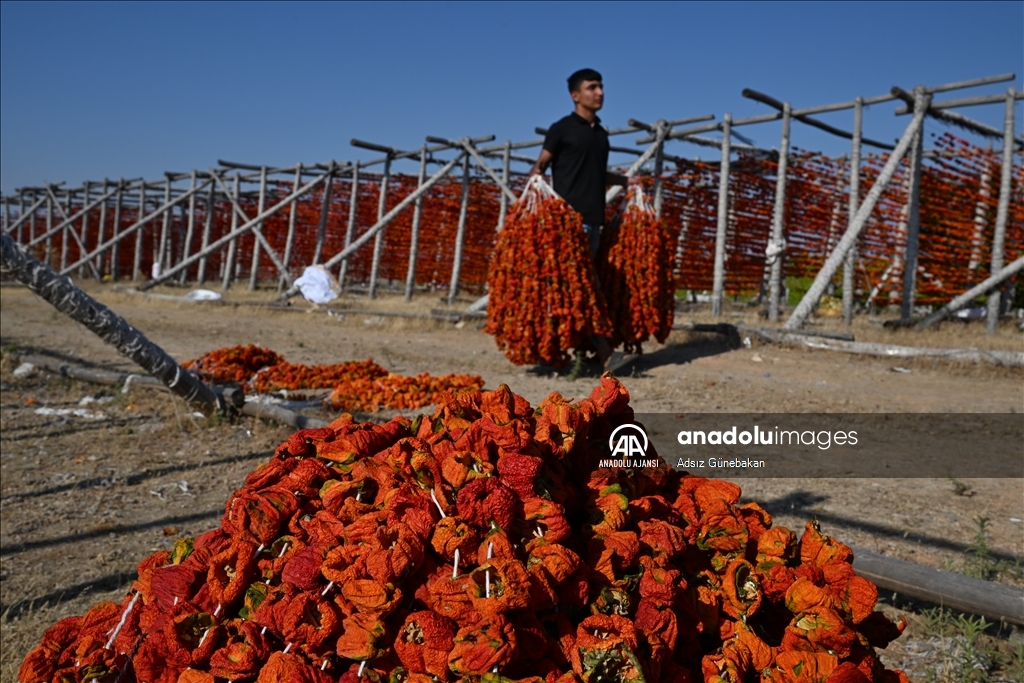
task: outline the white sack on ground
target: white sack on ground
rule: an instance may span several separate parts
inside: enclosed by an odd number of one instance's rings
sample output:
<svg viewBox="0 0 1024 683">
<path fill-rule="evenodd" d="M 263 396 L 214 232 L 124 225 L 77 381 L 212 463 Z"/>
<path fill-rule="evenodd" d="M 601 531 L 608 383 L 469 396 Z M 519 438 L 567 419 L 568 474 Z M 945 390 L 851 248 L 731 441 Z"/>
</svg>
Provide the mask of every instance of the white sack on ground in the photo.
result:
<svg viewBox="0 0 1024 683">
<path fill-rule="evenodd" d="M 314 304 L 326 304 L 339 296 L 341 291 L 340 286 L 335 278 L 321 265 L 306 266 L 301 277 L 296 280 L 294 284 L 299 287 L 304 298 Z"/>
</svg>

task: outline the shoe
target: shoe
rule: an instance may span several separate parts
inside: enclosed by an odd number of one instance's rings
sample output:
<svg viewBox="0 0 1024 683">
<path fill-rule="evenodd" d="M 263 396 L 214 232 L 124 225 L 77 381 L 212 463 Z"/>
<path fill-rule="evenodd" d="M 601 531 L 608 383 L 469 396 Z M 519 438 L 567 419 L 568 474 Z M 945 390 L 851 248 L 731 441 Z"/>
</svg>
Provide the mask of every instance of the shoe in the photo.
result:
<svg viewBox="0 0 1024 683">
<path fill-rule="evenodd" d="M 604 370 L 606 372 L 614 373 L 625 368 L 639 358 L 639 354 L 627 354 L 621 351 L 615 351 L 605 365 Z"/>
</svg>

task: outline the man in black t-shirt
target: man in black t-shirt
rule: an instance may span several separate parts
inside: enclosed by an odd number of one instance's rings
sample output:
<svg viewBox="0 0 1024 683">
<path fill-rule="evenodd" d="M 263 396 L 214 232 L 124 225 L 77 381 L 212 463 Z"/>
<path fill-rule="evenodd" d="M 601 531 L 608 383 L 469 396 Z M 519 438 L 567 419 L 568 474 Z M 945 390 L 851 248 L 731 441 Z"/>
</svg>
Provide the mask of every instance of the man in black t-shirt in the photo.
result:
<svg viewBox="0 0 1024 683">
<path fill-rule="evenodd" d="M 581 69 L 568 78 L 570 94 L 575 105 L 574 111 L 551 126 L 546 135 L 542 151 L 530 174 L 542 174 L 550 164 L 552 170 L 553 188 L 561 196 L 582 216 L 583 228 L 588 237 L 592 255 L 596 255 L 600 242 L 600 234 L 605 212 L 605 192 L 609 184 L 627 185 L 626 176 L 607 172 L 609 148 L 608 134 L 596 113 L 602 108 L 604 96 L 601 74 L 592 69 Z"/>
<path fill-rule="evenodd" d="M 529 175 L 541 174 L 551 165 L 553 188 L 582 218 L 584 232 L 587 236 L 592 258 L 597 256 L 605 213 L 605 195 L 608 184 L 626 185 L 629 181 L 625 176 L 607 172 L 609 149 L 608 132 L 601 124 L 597 113 L 603 106 L 604 94 L 601 74 L 592 69 L 581 69 L 568 78 L 569 91 L 575 106 L 574 111 L 551 126 L 546 135 L 542 150 Z M 620 353 L 613 354 L 609 339 L 596 335 L 593 340 L 600 361 L 609 371 L 620 368 L 634 358 Z"/>
</svg>

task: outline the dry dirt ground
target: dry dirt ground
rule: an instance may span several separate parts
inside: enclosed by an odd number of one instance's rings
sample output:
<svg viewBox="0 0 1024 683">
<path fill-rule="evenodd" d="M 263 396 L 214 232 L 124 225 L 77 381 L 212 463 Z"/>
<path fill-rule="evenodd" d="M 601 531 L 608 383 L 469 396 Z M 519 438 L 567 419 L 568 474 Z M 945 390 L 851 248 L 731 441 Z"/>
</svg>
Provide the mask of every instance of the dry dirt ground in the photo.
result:
<svg viewBox="0 0 1024 683">
<path fill-rule="evenodd" d="M 44 353 L 105 368 L 131 370 L 131 364 L 89 332 L 21 287 L 0 288 L 0 336 L 4 349 L 0 398 L 0 632 L 2 643 L 1 681 L 13 680 L 19 663 L 49 625 L 102 599 L 120 599 L 139 561 L 152 552 L 217 525 L 227 497 L 290 431 L 285 427 L 245 419 L 232 423 L 199 419 L 166 392 L 137 388 L 128 391 L 82 383 L 37 371 L 15 377 L 11 353 Z M 1024 374 L 1020 370 L 932 361 L 900 361 L 763 345 L 679 331 L 663 345 L 653 344 L 623 379 L 637 412 L 1024 412 Z M 219 347 L 253 343 L 272 348 L 293 362 L 324 363 L 370 358 L 402 374 L 467 372 L 481 375 L 490 389 L 504 383 L 536 404 L 553 390 L 578 399 L 588 394 L 597 380 L 594 370 L 574 381 L 549 369 L 514 367 L 473 320 L 459 325 L 427 319 L 424 314 L 443 305 L 436 294 L 423 293 L 407 305 L 398 297 L 340 299 L 327 311 L 305 312 L 309 305 L 275 306 L 273 293 L 230 291 L 224 303 L 190 303 L 133 294 L 94 284 L 89 291 L 182 361 Z M 799 531 L 814 516 L 826 532 L 858 547 L 930 566 L 962 571 L 977 561 L 979 521 L 984 518 L 991 577 L 1002 582 L 1024 587 L 1024 491 L 1021 480 L 871 479 L 744 479 L 744 498 L 760 502 L 781 524 Z M 948 324 L 929 332 L 891 331 L 863 315 L 852 328 L 857 340 L 934 347 L 974 346 L 1024 351 L 1024 337 L 1016 324 L 1005 324 L 996 336 L 987 336 L 979 325 Z M 910 631 L 885 655 L 890 665 L 903 665 L 923 676 L 937 649 L 921 605 L 888 596 L 884 609 L 909 615 Z M 1004 650 L 1022 634 L 1008 626 L 991 632 Z M 758 324 L 756 313 L 736 307 L 725 320 Z M 677 313 L 677 321 L 708 322 L 707 310 L 695 309 Z M 835 321 L 819 320 L 820 329 L 841 329 Z M 40 408 L 56 409 L 57 414 L 38 414 Z M 168 287 L 165 296 L 185 293 Z M 380 314 L 420 314 L 419 318 Z"/>
</svg>

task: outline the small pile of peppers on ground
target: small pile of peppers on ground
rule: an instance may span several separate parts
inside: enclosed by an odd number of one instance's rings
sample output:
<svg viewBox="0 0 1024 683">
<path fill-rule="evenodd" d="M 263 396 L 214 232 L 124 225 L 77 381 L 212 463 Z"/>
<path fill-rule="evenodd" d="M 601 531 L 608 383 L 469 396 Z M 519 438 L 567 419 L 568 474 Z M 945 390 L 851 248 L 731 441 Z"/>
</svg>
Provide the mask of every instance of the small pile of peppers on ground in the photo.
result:
<svg viewBox="0 0 1024 683">
<path fill-rule="evenodd" d="M 120 604 L 107 601 L 51 627 L 20 668 L 22 683 L 213 683 L 226 680 L 265 683 L 651 683 L 729 682 L 904 683 L 902 671 L 887 671 L 875 655 L 904 629 L 874 609 L 878 589 L 853 571 L 851 550 L 809 522 L 802 536 L 773 525 L 769 513 L 753 502 L 740 505 L 740 487 L 661 467 L 601 468 L 612 429 L 633 419 L 626 388 L 607 374 L 587 399 L 573 403 L 554 392 L 535 408 L 504 385 L 494 391 L 450 394 L 431 417 L 396 418 L 385 424 L 357 423 L 346 413 L 325 428 L 295 432 L 229 499 L 219 528 L 151 555 L 139 565 L 138 578 Z"/>
<path fill-rule="evenodd" d="M 494 336 L 498 346 L 510 361 L 517 365 L 542 363 L 558 368 L 567 365 L 571 349 L 590 349 L 593 336 L 610 334 L 611 329 L 579 215 L 539 176 L 533 176 L 510 211 L 498 236 L 491 262 L 488 279 L 489 298 L 485 331 Z"/>
<path fill-rule="evenodd" d="M 480 375 L 452 374 L 438 376 L 422 373 L 410 377 L 389 372 L 371 359 L 316 366 L 289 363 L 274 351 L 249 344 L 215 350 L 184 364 L 185 368 L 196 373 L 204 381 L 218 385 L 237 384 L 247 392 L 267 393 L 280 391 L 299 392 L 303 390 L 334 389 L 324 403 L 335 410 L 376 411 L 382 409 L 413 409 L 437 403 L 449 392 L 464 391 L 479 391 L 484 383 Z"/>
<path fill-rule="evenodd" d="M 641 344 L 652 336 L 663 344 L 672 330 L 675 304 L 675 281 L 674 277 L 675 239 L 665 223 L 658 219 L 641 186 L 631 186 L 620 220 L 612 222 L 602 235 L 601 246 L 597 261 L 597 274 L 607 307 L 612 330 L 612 346 L 622 345 L 629 352 L 642 352 Z"/>
</svg>

